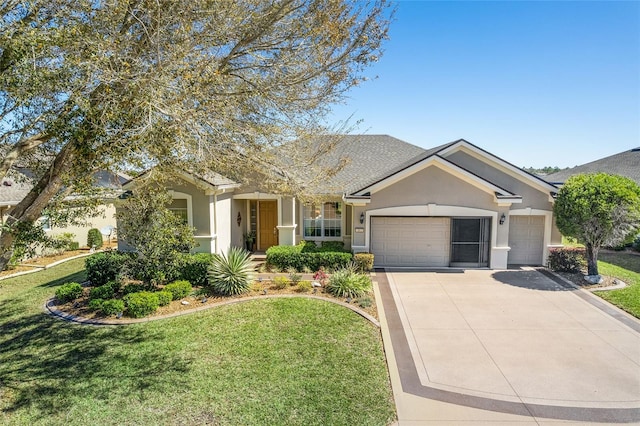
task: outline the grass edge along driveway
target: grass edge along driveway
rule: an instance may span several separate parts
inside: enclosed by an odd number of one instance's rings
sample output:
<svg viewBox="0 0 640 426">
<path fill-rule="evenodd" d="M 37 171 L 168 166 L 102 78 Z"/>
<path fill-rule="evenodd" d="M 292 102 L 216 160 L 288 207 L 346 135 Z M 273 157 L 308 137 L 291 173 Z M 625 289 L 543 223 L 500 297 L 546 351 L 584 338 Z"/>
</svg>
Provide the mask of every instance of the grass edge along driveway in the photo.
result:
<svg viewBox="0 0 640 426">
<path fill-rule="evenodd" d="M 0 281 L 0 424 L 131 425 L 135 424 L 298 425 L 387 425 L 396 417 L 379 330 L 354 312 L 331 303 L 301 298 L 260 300 L 230 305 L 180 317 L 126 326 L 94 327 L 68 323 L 43 313 L 43 302 L 53 295 L 57 286 L 71 280 L 82 281 L 84 276 L 84 259 L 77 259 L 38 273 Z"/>
<path fill-rule="evenodd" d="M 622 289 L 606 291 L 596 291 L 595 294 L 629 313 L 635 317 L 640 318 L 640 256 L 631 253 L 615 252 L 609 252 L 605 253 L 601 252 L 599 255 L 598 267 L 601 274 L 611 276 L 619 279 L 625 282 L 628 286 Z"/>
</svg>

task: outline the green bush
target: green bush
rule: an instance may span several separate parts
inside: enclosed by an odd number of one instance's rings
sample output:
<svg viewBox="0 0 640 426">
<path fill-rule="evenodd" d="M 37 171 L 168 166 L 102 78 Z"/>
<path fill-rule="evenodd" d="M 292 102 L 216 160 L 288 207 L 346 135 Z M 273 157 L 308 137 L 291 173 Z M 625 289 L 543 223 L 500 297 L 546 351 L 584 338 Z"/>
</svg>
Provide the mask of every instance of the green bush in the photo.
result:
<svg viewBox="0 0 640 426">
<path fill-rule="evenodd" d="M 208 270 L 212 261 L 213 255 L 208 253 L 197 253 L 195 254 L 185 254 L 182 267 L 180 269 L 180 279 L 188 281 L 194 286 L 205 287 L 208 282 Z"/>
<path fill-rule="evenodd" d="M 249 291 L 252 278 L 253 269 L 251 262 L 250 253 L 241 248 L 232 247 L 229 251 L 227 256 L 223 255 L 215 255 L 209 270 L 209 285 L 213 292 L 226 296 L 242 294 Z"/>
<path fill-rule="evenodd" d="M 125 285 L 123 289 L 122 290 L 123 295 L 139 292 L 146 290 L 147 286 L 143 284 L 137 283 L 132 283 Z"/>
<path fill-rule="evenodd" d="M 370 277 L 364 274 L 360 274 L 356 272 L 351 268 L 346 268 L 337 271 L 330 277 L 325 289 L 331 294 L 338 297 L 352 297 L 350 298 L 362 297 L 372 289 L 372 285 Z"/>
<path fill-rule="evenodd" d="M 367 296 L 360 298 L 357 301 L 358 306 L 359 306 L 362 308 L 367 308 L 372 306 L 373 302 L 371 298 Z"/>
<path fill-rule="evenodd" d="M 291 285 L 296 285 L 301 279 L 303 277 L 294 270 L 289 270 L 289 278 Z"/>
<path fill-rule="evenodd" d="M 101 310 L 104 299 L 97 298 L 95 299 L 91 299 L 89 302 L 89 308 L 93 310 Z"/>
<path fill-rule="evenodd" d="M 92 288 L 89 293 L 89 300 L 98 299 L 110 299 L 114 297 L 115 292 L 113 286 L 108 283 L 107 284 L 100 286 Z"/>
<path fill-rule="evenodd" d="M 157 293 L 146 291 L 127 294 L 123 299 L 126 305 L 127 313 L 130 316 L 136 318 L 140 318 L 148 315 L 156 311 L 159 306 L 159 299 Z"/>
<path fill-rule="evenodd" d="M 95 286 L 105 285 L 107 282 L 116 280 L 124 265 L 130 257 L 130 255 L 113 251 L 111 252 L 98 253 L 88 257 L 85 261 L 85 265 L 87 273 L 87 279 Z"/>
<path fill-rule="evenodd" d="M 632 249 L 635 251 L 640 252 L 640 233 L 636 238 L 632 244 Z"/>
<path fill-rule="evenodd" d="M 374 259 L 374 255 L 371 253 L 356 253 L 353 259 L 359 272 L 367 272 L 373 270 Z"/>
<path fill-rule="evenodd" d="M 312 285 L 311 281 L 305 280 L 301 280 L 297 285 L 297 291 L 302 293 L 311 291 L 312 289 Z"/>
<path fill-rule="evenodd" d="M 320 252 L 346 252 L 343 241 L 322 241 L 320 246 L 318 250 Z"/>
<path fill-rule="evenodd" d="M 557 272 L 563 272 L 576 273 L 581 271 L 586 264 L 585 249 L 583 248 L 558 248 L 556 249 L 551 249 L 548 258 L 548 268 Z"/>
<path fill-rule="evenodd" d="M 87 246 L 91 248 L 101 248 L 103 244 L 103 238 L 101 233 L 98 229 L 94 228 L 93 228 L 88 231 L 87 238 Z"/>
<path fill-rule="evenodd" d="M 166 285 L 163 290 L 172 294 L 172 300 L 176 300 L 181 299 L 189 295 L 192 290 L 192 286 L 190 282 L 183 280 L 175 281 L 171 283 Z"/>
<path fill-rule="evenodd" d="M 160 307 L 161 306 L 165 306 L 170 304 L 170 303 L 173 299 L 173 295 L 170 291 L 163 290 L 156 293 L 158 297 Z"/>
<path fill-rule="evenodd" d="M 272 283 L 276 289 L 280 289 L 280 290 L 285 288 L 289 285 L 289 281 L 286 277 L 282 276 L 276 276 L 272 281 Z"/>
<path fill-rule="evenodd" d="M 76 299 L 81 296 L 83 292 L 83 287 L 78 283 L 74 282 L 70 282 L 62 285 L 55 291 L 55 295 L 58 300 L 62 302 L 68 302 Z"/>
<path fill-rule="evenodd" d="M 100 309 L 102 313 L 108 316 L 115 315 L 124 312 L 125 306 L 124 301 L 117 299 L 111 299 L 103 301 Z"/>
<path fill-rule="evenodd" d="M 353 256 L 351 253 L 330 251 L 302 251 L 307 245 L 299 245 L 297 246 L 276 246 L 270 247 L 267 251 L 267 263 L 271 266 L 283 270 L 293 269 L 297 271 L 310 270 L 317 270 L 321 267 L 330 270 L 336 270 L 344 267 L 352 261 Z"/>
</svg>

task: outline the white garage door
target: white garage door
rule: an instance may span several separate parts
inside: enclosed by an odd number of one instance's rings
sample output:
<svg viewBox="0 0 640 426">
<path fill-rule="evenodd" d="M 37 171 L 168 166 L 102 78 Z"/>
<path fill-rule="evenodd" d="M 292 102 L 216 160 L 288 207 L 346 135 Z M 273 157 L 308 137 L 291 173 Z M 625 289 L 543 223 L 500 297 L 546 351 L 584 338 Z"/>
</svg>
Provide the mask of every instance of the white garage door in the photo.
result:
<svg viewBox="0 0 640 426">
<path fill-rule="evenodd" d="M 511 248 L 508 255 L 508 263 L 516 265 L 541 265 L 543 253 L 545 216 L 510 216 L 509 220 L 510 224 L 509 229 L 509 245 Z"/>
<path fill-rule="evenodd" d="M 418 217 L 372 217 L 371 224 L 371 251 L 374 255 L 374 261 L 377 266 L 439 267 L 449 266 L 450 243 L 450 218 Z"/>
</svg>

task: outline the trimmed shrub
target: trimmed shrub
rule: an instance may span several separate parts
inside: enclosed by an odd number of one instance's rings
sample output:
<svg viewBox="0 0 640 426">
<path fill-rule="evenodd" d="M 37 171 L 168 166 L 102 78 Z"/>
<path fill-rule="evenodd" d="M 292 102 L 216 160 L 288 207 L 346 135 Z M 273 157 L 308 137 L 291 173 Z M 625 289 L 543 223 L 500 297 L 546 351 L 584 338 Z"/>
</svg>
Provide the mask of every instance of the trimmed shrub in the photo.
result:
<svg viewBox="0 0 640 426">
<path fill-rule="evenodd" d="M 99 286 L 106 284 L 107 282 L 116 280 L 124 265 L 130 256 L 127 254 L 119 253 L 114 251 L 112 252 L 97 253 L 89 257 L 85 260 L 85 265 L 87 272 L 87 278 L 94 286 Z"/>
<path fill-rule="evenodd" d="M 97 298 L 89 301 L 89 308 L 93 310 L 101 310 L 104 299 Z"/>
<path fill-rule="evenodd" d="M 632 247 L 634 251 L 640 252 L 640 233 L 636 238 L 632 244 Z"/>
<path fill-rule="evenodd" d="M 73 241 L 69 243 L 66 250 L 73 251 L 79 250 L 80 246 L 79 242 L 75 241 Z"/>
<path fill-rule="evenodd" d="M 327 251 L 319 252 L 315 251 L 311 252 L 302 250 L 305 246 L 300 245 L 296 246 L 273 246 L 266 251 L 268 264 L 281 270 L 295 269 L 296 271 L 309 270 L 317 270 L 321 267 L 330 270 L 334 270 L 342 268 L 351 262 L 353 256 L 351 253 L 343 252 Z"/>
<path fill-rule="evenodd" d="M 124 312 L 125 306 L 124 301 L 117 299 L 112 299 L 103 301 L 100 309 L 102 313 L 108 316 L 115 315 L 119 313 Z"/>
<path fill-rule="evenodd" d="M 74 282 L 70 282 L 62 285 L 55 291 L 55 295 L 58 300 L 62 302 L 68 302 L 76 299 L 81 296 L 83 292 L 83 287 L 78 283 Z"/>
<path fill-rule="evenodd" d="M 372 306 L 373 302 L 371 298 L 367 296 L 360 298 L 357 301 L 358 306 L 359 306 L 362 308 L 367 308 Z"/>
<path fill-rule="evenodd" d="M 581 271 L 586 264 L 585 249 L 583 248 L 560 248 L 556 249 L 551 249 L 549 253 L 548 262 L 548 268 L 557 272 L 562 272 L 577 273 Z"/>
<path fill-rule="evenodd" d="M 108 282 L 107 284 L 97 287 L 92 288 L 89 293 L 89 300 L 100 299 L 110 299 L 114 297 L 115 292 L 112 286 Z"/>
<path fill-rule="evenodd" d="M 159 302 L 159 306 L 165 306 L 170 304 L 170 303 L 173 299 L 173 294 L 170 292 L 165 290 L 161 290 L 163 291 L 156 292 Z"/>
<path fill-rule="evenodd" d="M 373 270 L 374 259 L 374 255 L 371 253 L 355 253 L 353 260 L 356 265 L 358 272 L 367 272 Z"/>
<path fill-rule="evenodd" d="M 145 291 L 127 294 L 123 299 L 126 305 L 126 309 L 129 316 L 136 318 L 140 318 L 148 315 L 156 311 L 159 306 L 159 300 L 157 293 Z"/>
<path fill-rule="evenodd" d="M 103 244 L 103 238 L 101 233 L 98 229 L 94 228 L 93 228 L 88 231 L 87 238 L 87 246 L 91 248 L 101 248 Z"/>
<path fill-rule="evenodd" d="M 203 287 L 207 285 L 208 281 L 208 270 L 212 262 L 213 255 L 208 253 L 198 253 L 194 254 L 185 254 L 184 256 L 183 265 L 180 271 L 180 279 L 188 281 L 194 286 L 198 286 Z"/>
<path fill-rule="evenodd" d="M 209 285 L 213 292 L 226 296 L 242 294 L 249 291 L 252 278 L 253 269 L 251 262 L 250 253 L 241 248 L 234 247 L 230 248 L 227 256 L 223 255 L 215 255 L 209 270 Z"/>
<path fill-rule="evenodd" d="M 190 282 L 183 280 L 175 281 L 169 284 L 164 287 L 163 291 L 168 292 L 172 294 L 172 300 L 176 300 L 181 299 L 189 295 L 192 290 L 192 286 Z"/>
<path fill-rule="evenodd" d="M 272 283 L 276 289 L 280 289 L 280 290 L 285 288 L 289 285 L 289 281 L 286 277 L 282 276 L 276 276 L 272 281 Z"/>
<path fill-rule="evenodd" d="M 311 291 L 312 289 L 312 285 L 311 281 L 305 280 L 301 280 L 297 285 L 297 291 L 302 293 Z"/>
<path fill-rule="evenodd" d="M 125 285 L 123 289 L 122 290 L 123 295 L 139 292 L 146 290 L 147 287 L 143 284 L 137 283 L 132 283 Z"/>
<path fill-rule="evenodd" d="M 367 275 L 354 272 L 352 268 L 347 268 L 336 271 L 329 279 L 329 281 L 326 286 L 326 291 L 335 296 L 340 297 L 348 297 L 355 298 L 363 296 L 372 289 L 372 283 L 370 277 Z"/>
<path fill-rule="evenodd" d="M 320 252 L 346 252 L 343 241 L 322 241 L 320 246 L 318 250 Z"/>
</svg>

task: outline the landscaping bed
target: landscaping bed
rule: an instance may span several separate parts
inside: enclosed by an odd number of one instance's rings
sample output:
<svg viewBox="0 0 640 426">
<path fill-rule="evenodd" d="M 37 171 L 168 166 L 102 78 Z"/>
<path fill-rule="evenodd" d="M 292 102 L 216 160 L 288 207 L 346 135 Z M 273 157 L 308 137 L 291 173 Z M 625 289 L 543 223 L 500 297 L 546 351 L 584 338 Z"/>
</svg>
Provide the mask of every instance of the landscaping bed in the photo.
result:
<svg viewBox="0 0 640 426">
<path fill-rule="evenodd" d="M 212 306 L 224 302 L 268 295 L 296 295 L 300 296 L 311 295 L 318 296 L 349 303 L 376 319 L 379 319 L 374 295 L 371 293 L 361 298 L 348 299 L 336 297 L 327 292 L 323 287 L 314 290 L 301 291 L 297 285 L 290 285 L 280 288 L 271 280 L 277 276 L 286 278 L 285 274 L 256 274 L 256 279 L 250 291 L 241 295 L 232 296 L 208 295 L 205 288 L 195 288 L 188 296 L 172 301 L 167 306 L 161 306 L 153 313 L 144 318 L 157 318 L 181 312 L 189 312 L 204 306 Z M 113 315 L 106 315 L 99 311 L 91 308 L 89 296 L 92 286 L 85 286 L 81 297 L 69 302 L 55 302 L 57 309 L 69 315 L 93 320 L 108 319 L 112 322 L 127 322 L 131 319 L 125 316 L 118 318 Z M 305 274 L 302 279 L 309 280 L 314 277 L 310 274 Z"/>
</svg>

